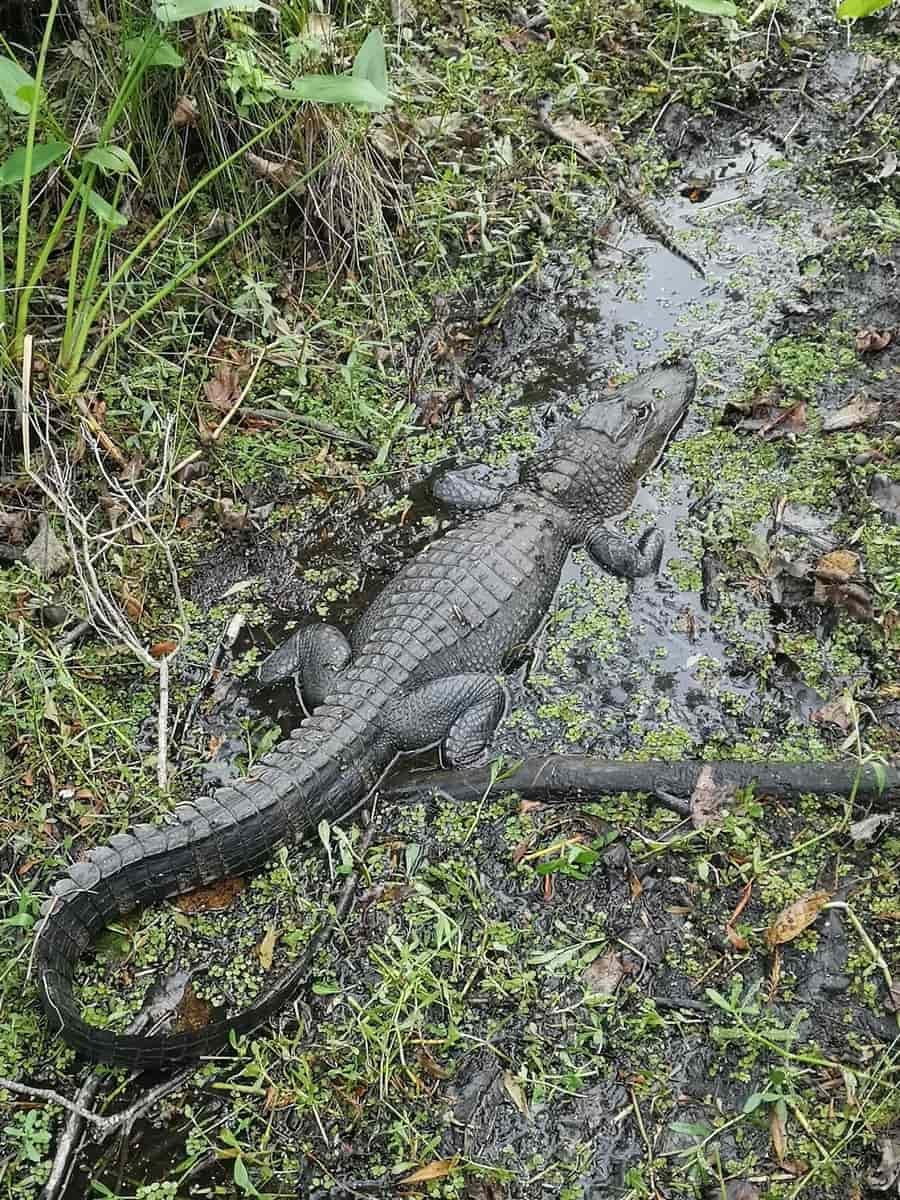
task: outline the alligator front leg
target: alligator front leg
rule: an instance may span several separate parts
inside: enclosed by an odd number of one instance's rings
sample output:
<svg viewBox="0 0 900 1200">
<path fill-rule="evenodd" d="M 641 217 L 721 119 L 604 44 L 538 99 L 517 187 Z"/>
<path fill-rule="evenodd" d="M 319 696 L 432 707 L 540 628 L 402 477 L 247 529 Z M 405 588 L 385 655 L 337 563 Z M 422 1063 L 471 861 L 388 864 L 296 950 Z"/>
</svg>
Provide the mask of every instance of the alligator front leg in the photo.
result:
<svg viewBox="0 0 900 1200">
<path fill-rule="evenodd" d="M 406 695 L 387 718 L 391 730 L 397 737 L 402 750 L 413 751 L 440 743 L 446 764 L 457 768 L 477 762 L 489 745 L 506 704 L 506 692 L 493 675 L 472 673 L 450 676 L 430 681 Z"/>
<path fill-rule="evenodd" d="M 664 544 L 663 536 L 656 530 L 647 530 L 635 544 L 599 524 L 587 537 L 585 544 L 592 559 L 601 567 L 615 575 L 632 579 L 654 574 L 659 570 Z"/>
<path fill-rule="evenodd" d="M 258 676 L 261 683 L 271 683 L 293 678 L 298 697 L 308 711 L 322 703 L 329 691 L 333 689 L 340 673 L 349 665 L 352 655 L 350 644 L 340 630 L 327 624 L 316 624 L 301 628 L 267 656 L 260 665 Z"/>
</svg>

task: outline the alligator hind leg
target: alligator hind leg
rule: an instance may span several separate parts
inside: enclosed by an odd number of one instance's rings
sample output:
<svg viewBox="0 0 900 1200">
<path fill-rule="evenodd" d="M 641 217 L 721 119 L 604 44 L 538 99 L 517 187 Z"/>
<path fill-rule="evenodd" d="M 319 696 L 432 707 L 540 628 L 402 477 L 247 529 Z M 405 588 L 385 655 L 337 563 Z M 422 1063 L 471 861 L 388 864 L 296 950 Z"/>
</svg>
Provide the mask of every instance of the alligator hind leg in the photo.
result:
<svg viewBox="0 0 900 1200">
<path fill-rule="evenodd" d="M 430 681 L 404 697 L 388 718 L 389 727 L 398 738 L 404 751 L 412 751 L 439 743 L 447 764 L 455 767 L 471 765 L 479 759 L 488 746 L 505 707 L 506 697 L 504 689 L 494 676 L 487 674 L 459 674 Z"/>
<path fill-rule="evenodd" d="M 293 677 L 298 696 L 305 708 L 310 710 L 322 703 L 337 681 L 339 674 L 349 665 L 352 655 L 350 644 L 340 630 L 326 623 L 302 627 L 266 657 L 260 665 L 258 678 L 263 683 L 271 683 Z"/>
<path fill-rule="evenodd" d="M 663 536 L 656 530 L 647 530 L 639 539 L 636 544 L 600 525 L 590 532 L 586 540 L 586 547 L 591 558 L 601 567 L 613 574 L 631 579 L 655 574 L 659 570 L 664 544 Z"/>
</svg>

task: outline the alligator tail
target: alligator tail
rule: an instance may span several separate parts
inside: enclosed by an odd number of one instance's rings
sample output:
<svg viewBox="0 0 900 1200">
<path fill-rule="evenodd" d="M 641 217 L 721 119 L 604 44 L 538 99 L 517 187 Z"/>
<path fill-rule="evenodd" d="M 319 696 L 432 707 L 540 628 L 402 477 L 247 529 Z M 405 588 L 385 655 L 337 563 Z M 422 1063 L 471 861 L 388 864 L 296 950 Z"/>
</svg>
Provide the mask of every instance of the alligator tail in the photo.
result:
<svg viewBox="0 0 900 1200">
<path fill-rule="evenodd" d="M 72 987 L 75 965 L 110 919 L 142 906 L 180 895 L 223 878 L 253 871 L 280 845 L 314 831 L 323 818 L 336 819 L 365 797 L 395 756 L 395 749 L 382 737 L 373 737 L 368 724 L 342 705 L 323 706 L 257 764 L 250 776 L 176 809 L 170 825 L 139 825 L 90 852 L 57 882 L 45 907 L 35 942 L 34 965 L 40 998 L 53 1028 L 75 1049 L 94 1061 L 160 1070 L 220 1049 L 232 1032 L 247 1033 L 285 1005 L 303 983 L 301 967 L 289 971 L 250 1008 L 193 1032 L 148 1036 L 118 1034 L 91 1026 L 80 1016 Z"/>
</svg>

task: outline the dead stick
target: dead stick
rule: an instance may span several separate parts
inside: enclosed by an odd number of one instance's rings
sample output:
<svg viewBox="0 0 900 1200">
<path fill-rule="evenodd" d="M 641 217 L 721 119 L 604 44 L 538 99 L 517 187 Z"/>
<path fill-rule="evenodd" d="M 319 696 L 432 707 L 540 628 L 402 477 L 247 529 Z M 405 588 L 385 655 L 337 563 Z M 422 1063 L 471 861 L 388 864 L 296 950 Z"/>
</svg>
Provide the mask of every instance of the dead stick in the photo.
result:
<svg viewBox="0 0 900 1200">
<path fill-rule="evenodd" d="M 690 809 L 686 799 L 692 795 L 702 769 L 711 768 L 715 785 L 742 788 L 753 786 L 756 792 L 792 801 L 804 794 L 827 795 L 849 795 L 895 807 L 900 806 L 900 770 L 893 766 L 883 768 L 875 764 L 842 763 L 714 762 L 687 761 L 678 763 L 616 761 L 589 757 L 559 755 L 524 759 L 507 776 L 492 781 L 491 767 L 404 776 L 383 790 L 382 796 L 389 801 L 410 799 L 432 789 L 458 800 L 478 800 L 488 791 L 493 795 L 515 792 L 524 797 L 551 802 L 575 798 L 584 801 L 598 796 L 628 792 L 644 792 L 683 815 Z"/>
<path fill-rule="evenodd" d="M 14 1093 L 34 1097 L 63 1108 L 90 1123 L 104 1136 L 126 1122 L 134 1119 L 160 1099 L 176 1089 L 197 1069 L 195 1064 L 188 1068 L 144 1093 L 142 1097 L 127 1109 L 108 1117 L 104 1117 L 85 1108 L 56 1091 L 18 1083 L 4 1078 L 0 1078 L 0 1090 L 4 1089 Z"/>
</svg>

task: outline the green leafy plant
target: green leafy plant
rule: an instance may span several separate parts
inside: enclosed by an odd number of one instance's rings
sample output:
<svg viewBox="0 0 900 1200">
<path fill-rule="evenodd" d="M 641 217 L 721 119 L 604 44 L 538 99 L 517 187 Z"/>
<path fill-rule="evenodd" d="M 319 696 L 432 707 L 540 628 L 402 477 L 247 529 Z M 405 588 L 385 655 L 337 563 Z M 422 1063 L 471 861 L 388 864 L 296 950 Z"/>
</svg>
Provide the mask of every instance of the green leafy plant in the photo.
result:
<svg viewBox="0 0 900 1200">
<path fill-rule="evenodd" d="M 678 4 L 700 14 L 724 18 L 734 18 L 737 14 L 737 7 L 729 0 L 677 0 Z"/>
<path fill-rule="evenodd" d="M 892 0 L 842 0 L 837 9 L 837 15 L 839 19 L 862 19 L 889 6 Z"/>
<path fill-rule="evenodd" d="M 166 0 L 154 6 L 157 23 L 126 43 L 127 66 L 92 147 L 84 148 L 62 130 L 41 87 L 60 0 L 52 0 L 33 77 L 12 58 L 0 56 L 0 95 L 15 120 L 27 117 L 23 141 L 0 167 L 0 197 L 13 193 L 12 217 L 0 206 L 0 325 L 4 330 L 5 354 L 11 361 L 21 361 L 32 299 L 53 254 L 65 237 L 70 242 L 64 326 L 57 362 L 68 389 L 77 393 L 108 351 L 177 288 L 253 226 L 327 163 L 327 155 L 237 224 L 202 253 L 191 257 L 145 300 L 113 323 L 88 351 L 89 341 L 132 271 L 139 265 L 143 272 L 159 253 L 165 236 L 182 213 L 251 147 L 270 135 L 293 116 L 294 104 L 289 104 L 234 151 L 208 170 L 168 208 L 104 279 L 113 235 L 129 222 L 121 207 L 126 180 L 141 182 L 140 172 L 118 129 L 150 69 L 179 67 L 182 58 L 164 35 L 162 24 L 228 7 L 251 11 L 263 5 L 220 0 Z M 315 100 L 380 111 L 389 103 L 383 40 L 379 30 L 372 30 L 361 47 L 349 76 L 304 76 L 279 93 L 291 101 Z M 34 180 L 58 165 L 57 182 L 67 189 L 52 226 L 29 260 L 29 233 Z M 6 280 L 5 236 L 15 228 L 14 278 Z M 110 181 L 111 199 L 96 188 L 101 178 Z"/>
</svg>

